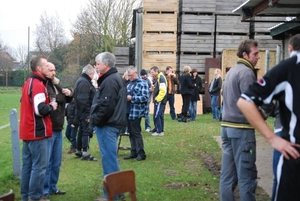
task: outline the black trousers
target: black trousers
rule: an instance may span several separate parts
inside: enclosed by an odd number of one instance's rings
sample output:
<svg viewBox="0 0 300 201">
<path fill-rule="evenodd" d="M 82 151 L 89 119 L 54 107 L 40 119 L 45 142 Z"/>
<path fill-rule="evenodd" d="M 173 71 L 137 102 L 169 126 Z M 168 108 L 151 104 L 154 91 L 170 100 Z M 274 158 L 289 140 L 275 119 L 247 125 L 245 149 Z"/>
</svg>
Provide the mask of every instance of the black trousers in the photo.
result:
<svg viewBox="0 0 300 201">
<path fill-rule="evenodd" d="M 77 138 L 77 150 L 79 151 L 83 150 L 81 151 L 87 152 L 89 148 L 90 138 L 93 132 L 93 128 L 91 127 L 90 123 L 83 119 L 84 120 L 80 120 L 79 124 L 79 128 Z"/>
<path fill-rule="evenodd" d="M 180 95 L 182 96 L 183 105 L 182 106 L 182 110 L 181 114 L 185 117 L 186 117 L 189 110 L 189 105 L 191 100 L 191 96 L 193 95 L 190 94 L 184 94 Z"/>
<path fill-rule="evenodd" d="M 143 158 L 147 157 L 146 156 L 144 149 L 143 138 L 141 134 L 141 118 L 138 118 L 134 120 L 129 120 L 128 130 L 130 135 L 129 135 L 131 146 L 131 156 L 140 156 Z"/>
</svg>

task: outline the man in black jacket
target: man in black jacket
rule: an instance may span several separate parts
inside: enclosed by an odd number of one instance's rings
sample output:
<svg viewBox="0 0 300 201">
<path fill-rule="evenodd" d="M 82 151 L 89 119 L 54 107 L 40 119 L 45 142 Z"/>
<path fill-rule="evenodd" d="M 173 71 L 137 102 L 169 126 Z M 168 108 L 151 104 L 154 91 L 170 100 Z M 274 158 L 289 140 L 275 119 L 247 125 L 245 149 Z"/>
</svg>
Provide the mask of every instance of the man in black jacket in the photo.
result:
<svg viewBox="0 0 300 201">
<path fill-rule="evenodd" d="M 74 123 L 79 126 L 78 134 L 77 139 L 77 150 L 75 154 L 77 157 L 81 157 L 82 160 L 96 161 L 97 159 L 90 155 L 88 150 L 89 146 L 90 136 L 91 138 L 93 133 L 93 129 L 90 123 L 90 111 L 94 95 L 96 90 L 92 84 L 92 80 L 96 71 L 92 65 L 88 64 L 82 69 L 82 74 L 75 83 L 74 92 L 75 112 L 75 116 Z"/>
<path fill-rule="evenodd" d="M 63 138 L 62 131 L 64 123 L 65 110 L 65 106 L 66 102 L 70 102 L 72 99 L 72 93 L 70 89 L 62 88 L 59 84 L 59 79 L 55 77 L 55 65 L 49 62 L 48 61 L 49 73 L 47 76 L 47 89 L 50 97 L 56 97 L 53 101 L 57 102 L 57 110 L 53 111 L 50 115 L 52 123 L 52 137 L 47 139 L 47 153 L 48 163 L 45 177 L 43 193 L 47 198 L 51 194 L 57 194 L 61 195 L 66 193 L 65 191 L 59 190 L 56 186 L 59 176 L 60 168 L 62 160 L 62 156 Z"/>
<path fill-rule="evenodd" d="M 122 126 L 125 126 L 127 122 L 126 117 L 126 95 L 121 97 L 118 96 L 120 90 L 122 89 L 126 91 L 125 85 L 115 66 L 116 59 L 114 55 L 108 52 L 104 52 L 97 55 L 95 59 L 97 68 L 102 75 L 98 80 L 98 84 L 99 88 L 93 102 L 93 107 L 91 111 L 91 122 L 95 127 L 97 138 L 101 153 L 103 173 L 103 177 L 108 174 L 114 172 L 119 171 L 119 166 L 117 156 L 117 140 L 121 130 Z M 124 112 L 119 112 L 123 109 L 115 109 L 118 105 L 119 101 L 121 101 L 125 109 Z M 104 192 L 103 197 L 96 200 L 107 200 L 107 195 L 105 189 L 103 188 Z M 125 196 L 122 194 L 115 197 L 114 200 Z M 95 104 L 98 107 L 94 108 Z"/>
</svg>

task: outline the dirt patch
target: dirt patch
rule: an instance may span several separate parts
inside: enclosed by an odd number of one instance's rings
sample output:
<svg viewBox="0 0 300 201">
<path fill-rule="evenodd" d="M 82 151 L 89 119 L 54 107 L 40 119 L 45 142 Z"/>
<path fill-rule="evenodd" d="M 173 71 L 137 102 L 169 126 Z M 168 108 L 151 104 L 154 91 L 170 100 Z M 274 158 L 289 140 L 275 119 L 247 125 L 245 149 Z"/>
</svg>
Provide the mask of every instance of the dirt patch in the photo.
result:
<svg viewBox="0 0 300 201">
<path fill-rule="evenodd" d="M 256 163 L 258 174 L 258 186 L 259 186 L 264 189 L 265 192 L 271 197 L 272 192 L 273 178 L 272 167 L 272 163 L 273 149 L 265 139 L 261 135 L 257 135 L 259 136 L 256 136 L 256 154 L 257 152 L 256 159 Z M 218 143 L 221 149 L 221 145 L 222 141 L 220 136 L 214 136 L 215 139 Z"/>
<path fill-rule="evenodd" d="M 169 188 L 178 189 L 186 187 L 192 187 L 201 185 L 200 182 L 171 182 L 173 183 L 166 184 L 165 187 Z"/>
<path fill-rule="evenodd" d="M 203 161 L 207 169 L 214 175 L 219 176 L 221 171 L 221 162 L 217 161 L 214 156 L 207 153 L 201 152 L 197 153 L 199 154 Z"/>
</svg>

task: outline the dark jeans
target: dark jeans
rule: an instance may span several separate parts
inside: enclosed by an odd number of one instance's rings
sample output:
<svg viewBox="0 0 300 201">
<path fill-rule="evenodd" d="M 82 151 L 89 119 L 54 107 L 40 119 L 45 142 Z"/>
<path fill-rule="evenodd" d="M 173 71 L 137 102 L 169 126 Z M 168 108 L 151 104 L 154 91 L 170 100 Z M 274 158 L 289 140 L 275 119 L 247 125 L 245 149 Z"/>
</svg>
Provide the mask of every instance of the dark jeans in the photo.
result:
<svg viewBox="0 0 300 201">
<path fill-rule="evenodd" d="M 84 119 L 85 120 L 80 120 L 79 125 L 79 129 L 77 139 L 77 150 L 79 151 L 83 150 L 81 151 L 87 152 L 89 147 L 90 136 L 91 136 L 93 132 L 93 128 L 91 127 L 89 122 L 88 122 Z"/>
<path fill-rule="evenodd" d="M 78 126 L 72 127 L 71 126 L 69 123 L 66 128 L 66 132 L 65 133 L 66 137 L 71 143 L 72 148 L 76 148 L 77 146 L 76 139 L 78 128 Z"/>
<path fill-rule="evenodd" d="M 141 128 L 140 124 L 141 122 L 141 118 L 138 118 L 134 120 L 129 120 L 129 123 L 128 130 L 130 134 L 129 136 L 130 140 L 131 148 L 131 155 L 134 156 L 140 156 L 143 158 L 147 157 L 146 156 L 144 149 L 143 138 L 141 134 Z"/>
<path fill-rule="evenodd" d="M 175 100 L 174 98 L 174 94 L 167 94 L 167 100 L 169 103 L 170 111 L 170 115 L 173 120 L 176 118 L 175 110 L 174 105 Z"/>
<path fill-rule="evenodd" d="M 182 94 L 183 105 L 182 106 L 182 110 L 181 114 L 185 117 L 186 117 L 189 110 L 189 107 L 191 99 L 191 94 Z"/>
<path fill-rule="evenodd" d="M 164 118 L 165 104 L 164 104 L 160 102 L 156 102 L 155 100 L 154 105 L 154 112 L 153 119 L 155 127 L 155 129 L 154 127 L 155 132 L 159 133 L 164 132 Z"/>
</svg>

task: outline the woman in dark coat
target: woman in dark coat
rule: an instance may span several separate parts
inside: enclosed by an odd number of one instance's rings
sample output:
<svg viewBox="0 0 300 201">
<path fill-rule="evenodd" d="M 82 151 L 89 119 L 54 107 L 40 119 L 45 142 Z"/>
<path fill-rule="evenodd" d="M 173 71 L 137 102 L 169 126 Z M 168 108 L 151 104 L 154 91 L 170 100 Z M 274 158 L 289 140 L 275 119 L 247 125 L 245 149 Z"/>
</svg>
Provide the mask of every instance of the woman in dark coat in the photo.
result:
<svg viewBox="0 0 300 201">
<path fill-rule="evenodd" d="M 191 70 L 192 76 L 192 84 L 196 86 L 195 87 L 193 90 L 189 107 L 190 120 L 193 121 L 196 119 L 197 111 L 197 101 L 201 100 L 199 95 L 202 89 L 202 81 L 200 77 L 198 75 L 197 69 L 195 68 Z"/>
<path fill-rule="evenodd" d="M 188 120 L 188 114 L 189 106 L 191 99 L 192 93 L 193 95 L 193 90 L 195 87 L 196 86 L 192 84 L 192 78 L 190 73 L 191 69 L 191 67 L 189 66 L 184 66 L 182 74 L 180 78 L 180 91 L 182 98 L 183 105 L 182 106 L 181 117 L 183 118 L 179 118 L 179 122 L 180 120 L 180 119 L 185 122 L 189 121 Z"/>
</svg>

